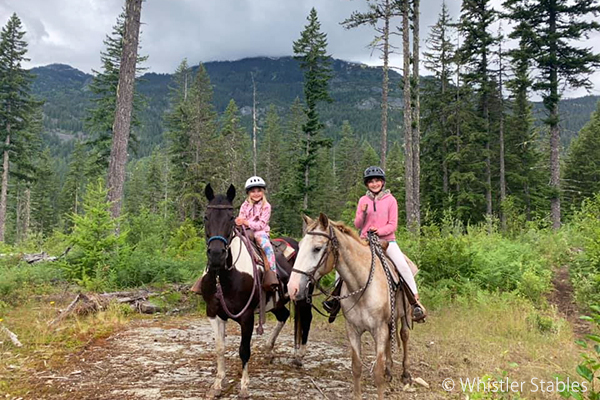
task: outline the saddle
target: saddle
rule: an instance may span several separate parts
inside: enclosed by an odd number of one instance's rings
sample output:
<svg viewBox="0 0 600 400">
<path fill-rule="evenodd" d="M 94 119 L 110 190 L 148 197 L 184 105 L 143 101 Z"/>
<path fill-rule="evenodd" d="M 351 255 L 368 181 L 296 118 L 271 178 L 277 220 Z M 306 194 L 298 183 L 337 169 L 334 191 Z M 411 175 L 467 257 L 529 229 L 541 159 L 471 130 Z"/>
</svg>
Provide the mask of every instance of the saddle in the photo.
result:
<svg viewBox="0 0 600 400">
<path fill-rule="evenodd" d="M 291 261 L 296 255 L 295 249 L 287 242 L 281 238 L 277 239 L 271 239 L 270 241 L 274 251 L 276 260 L 276 271 L 279 279 L 286 285 L 289 279 L 289 273 L 281 267 L 282 263 Z M 264 268 L 268 263 L 266 254 L 262 248 L 256 243 L 253 232 L 246 229 L 246 233 L 252 246 L 249 250 L 256 263 Z"/>
</svg>

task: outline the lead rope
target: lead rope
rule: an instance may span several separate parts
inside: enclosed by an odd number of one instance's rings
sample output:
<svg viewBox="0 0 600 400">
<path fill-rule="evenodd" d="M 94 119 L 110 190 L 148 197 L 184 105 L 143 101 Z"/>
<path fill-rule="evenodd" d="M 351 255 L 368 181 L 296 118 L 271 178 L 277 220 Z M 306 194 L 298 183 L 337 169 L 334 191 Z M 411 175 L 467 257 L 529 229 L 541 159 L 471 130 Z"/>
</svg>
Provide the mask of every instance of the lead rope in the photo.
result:
<svg viewBox="0 0 600 400">
<path fill-rule="evenodd" d="M 387 262 L 386 256 L 383 251 L 379 238 L 376 233 L 370 231 L 368 234 L 368 238 L 372 253 L 374 252 L 381 261 L 387 280 L 388 284 L 390 299 L 391 310 L 390 325 L 390 337 L 393 352 L 396 352 L 397 348 L 396 343 L 396 332 L 397 330 L 395 314 L 396 316 L 396 291 L 391 270 Z M 372 257 L 374 262 L 375 257 Z"/>
</svg>

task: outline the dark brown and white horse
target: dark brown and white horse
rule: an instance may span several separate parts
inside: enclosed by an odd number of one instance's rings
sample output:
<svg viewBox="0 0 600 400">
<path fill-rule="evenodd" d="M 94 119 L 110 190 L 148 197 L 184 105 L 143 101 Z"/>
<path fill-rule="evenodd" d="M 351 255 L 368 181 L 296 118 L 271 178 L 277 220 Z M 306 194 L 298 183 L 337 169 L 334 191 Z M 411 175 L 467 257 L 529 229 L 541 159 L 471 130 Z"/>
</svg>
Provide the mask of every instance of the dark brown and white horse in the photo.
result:
<svg viewBox="0 0 600 400">
<path fill-rule="evenodd" d="M 222 382 L 225 377 L 225 331 L 227 319 L 233 319 L 241 326 L 241 340 L 239 351 L 243 369 L 241 382 L 240 397 L 247 397 L 249 382 L 248 363 L 251 353 L 251 340 L 254 328 L 255 315 L 259 307 L 261 296 L 265 296 L 264 300 L 265 310 L 273 313 L 278 322 L 267 344 L 267 353 L 271 356 L 275 342 L 290 313 L 286 305 L 290 298 L 277 294 L 261 292 L 263 269 L 254 264 L 253 257 L 244 244 L 245 238 L 237 234 L 235 229 L 233 201 L 235 197 L 235 188 L 231 185 L 226 195 L 215 195 L 209 183 L 204 192 L 209 202 L 205 214 L 204 221 L 207 244 L 208 267 L 201 281 L 201 293 L 207 305 L 207 314 L 215 334 L 217 361 L 217 375 L 208 396 L 212 398 L 219 396 L 222 390 Z M 304 354 L 312 317 L 311 306 L 305 301 L 300 301 L 296 306 L 295 320 L 296 328 L 295 365 L 301 365 Z M 278 258 L 278 262 L 289 276 L 293 265 L 284 259 Z M 292 239 L 286 239 L 298 252 L 298 243 Z"/>
<path fill-rule="evenodd" d="M 311 296 L 307 288 L 311 281 L 317 281 L 335 268 L 345 282 L 341 294 L 345 299 L 340 302 L 346 321 L 346 329 L 352 352 L 353 393 L 355 399 L 361 399 L 361 376 L 362 372 L 361 349 L 361 338 L 364 332 L 369 332 L 375 341 L 376 351 L 376 360 L 373 373 L 380 400 L 384 398 L 386 376 L 391 378 L 392 357 L 391 346 L 391 322 L 393 317 L 395 324 L 401 319 L 400 335 L 403 345 L 403 369 L 402 380 L 406 383 L 412 381 L 408 369 L 408 345 L 409 333 L 405 310 L 406 300 L 401 290 L 392 293 L 395 302 L 391 302 L 388 280 L 379 259 L 373 259 L 369 246 L 362 242 L 357 233 L 343 224 L 331 221 L 323 214 L 315 221 L 305 216 L 306 233 L 300 243 L 300 251 L 297 257 L 293 272 L 288 283 L 288 290 L 292 300 L 299 301 Z M 391 314 L 395 308 L 395 316 Z"/>
</svg>

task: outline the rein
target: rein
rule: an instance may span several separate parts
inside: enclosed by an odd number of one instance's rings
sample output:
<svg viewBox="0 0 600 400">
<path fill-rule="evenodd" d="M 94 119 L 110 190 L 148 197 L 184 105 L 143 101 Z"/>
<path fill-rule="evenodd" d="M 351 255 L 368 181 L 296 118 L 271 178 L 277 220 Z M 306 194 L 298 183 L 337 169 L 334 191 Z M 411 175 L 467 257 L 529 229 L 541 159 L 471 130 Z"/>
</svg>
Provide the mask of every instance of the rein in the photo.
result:
<svg viewBox="0 0 600 400">
<path fill-rule="evenodd" d="M 227 306 L 220 281 L 220 276 L 217 272 L 216 279 L 216 295 L 219 299 L 221 307 L 229 318 L 236 319 L 245 313 L 249 308 L 254 298 L 258 286 L 259 288 L 259 321 L 257 329 L 257 334 L 262 335 L 264 331 L 263 326 L 265 319 L 265 302 L 263 296 L 262 290 L 260 290 L 260 280 L 258 268 L 254 259 L 251 254 L 253 270 L 253 280 L 252 291 L 245 306 L 236 314 L 232 313 Z M 226 250 L 230 249 L 231 243 L 234 237 L 238 236 L 241 242 L 239 251 L 236 259 L 230 267 L 225 267 L 229 271 L 234 269 L 241 255 L 242 249 L 242 244 L 246 246 L 247 250 L 251 252 L 251 245 L 244 229 L 238 232 L 233 228 L 231 238 L 228 240 L 221 235 L 211 236 L 207 241 L 207 247 L 211 241 L 216 240 L 222 241 L 226 245 Z M 233 205 L 207 205 L 208 209 L 233 209 Z"/>
</svg>

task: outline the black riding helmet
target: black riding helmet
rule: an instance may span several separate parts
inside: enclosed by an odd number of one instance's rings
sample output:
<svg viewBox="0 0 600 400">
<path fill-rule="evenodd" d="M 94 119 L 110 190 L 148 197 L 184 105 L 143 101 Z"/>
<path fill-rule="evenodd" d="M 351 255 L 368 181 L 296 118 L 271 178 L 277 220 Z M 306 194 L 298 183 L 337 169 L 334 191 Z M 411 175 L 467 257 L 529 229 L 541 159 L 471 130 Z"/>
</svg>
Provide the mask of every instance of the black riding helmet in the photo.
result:
<svg viewBox="0 0 600 400">
<path fill-rule="evenodd" d="M 376 166 L 370 166 L 364 171 L 363 180 L 365 185 L 367 185 L 367 183 L 370 179 L 375 178 L 380 178 L 385 182 L 386 178 L 385 177 L 385 173 L 380 167 Z"/>
</svg>

